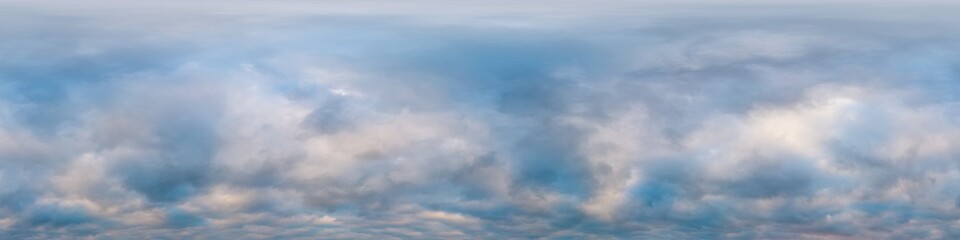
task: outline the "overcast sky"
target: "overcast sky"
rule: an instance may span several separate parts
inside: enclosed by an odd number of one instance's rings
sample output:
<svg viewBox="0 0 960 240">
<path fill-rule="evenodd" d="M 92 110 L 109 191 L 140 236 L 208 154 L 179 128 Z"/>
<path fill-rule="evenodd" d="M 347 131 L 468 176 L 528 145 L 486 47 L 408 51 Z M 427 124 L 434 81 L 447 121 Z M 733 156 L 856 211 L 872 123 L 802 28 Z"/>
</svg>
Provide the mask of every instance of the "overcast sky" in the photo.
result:
<svg viewBox="0 0 960 240">
<path fill-rule="evenodd" d="M 943 2 L 852 1 L 762 2 L 756 1 L 361 1 L 346 3 L 331 1 L 0 1 L 0 239 L 828 239 L 960 239 L 960 5 Z"/>
</svg>

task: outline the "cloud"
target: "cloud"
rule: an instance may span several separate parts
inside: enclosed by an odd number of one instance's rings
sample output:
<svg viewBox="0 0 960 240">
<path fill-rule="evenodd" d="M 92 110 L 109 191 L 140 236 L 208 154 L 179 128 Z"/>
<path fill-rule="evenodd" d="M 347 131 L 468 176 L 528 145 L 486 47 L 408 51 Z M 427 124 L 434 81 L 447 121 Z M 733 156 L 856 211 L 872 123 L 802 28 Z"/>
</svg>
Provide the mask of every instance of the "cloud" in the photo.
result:
<svg viewBox="0 0 960 240">
<path fill-rule="evenodd" d="M 635 3 L 610 1 L 593 7 L 566 1 L 547 14 L 535 1 L 469 9 L 444 3 L 449 12 L 371 3 L 368 7 L 292 1 L 272 4 L 208 2 L 190 10 L 174 5 L 150 9 L 148 3 L 97 5 L 126 11 L 97 10 L 71 4 L 60 8 L 28 3 L 3 3 L 25 11 L 1 16 L 0 64 L 0 237 L 23 239 L 128 238 L 267 239 L 329 238 L 342 239 L 474 239 L 552 238 L 801 239 L 950 239 L 960 236 L 960 193 L 955 183 L 960 180 L 957 81 L 960 67 L 956 31 L 931 26 L 955 24 L 956 18 L 924 7 L 901 11 L 853 6 L 824 9 L 770 5 L 703 12 L 695 5 L 652 5 L 641 12 Z"/>
</svg>

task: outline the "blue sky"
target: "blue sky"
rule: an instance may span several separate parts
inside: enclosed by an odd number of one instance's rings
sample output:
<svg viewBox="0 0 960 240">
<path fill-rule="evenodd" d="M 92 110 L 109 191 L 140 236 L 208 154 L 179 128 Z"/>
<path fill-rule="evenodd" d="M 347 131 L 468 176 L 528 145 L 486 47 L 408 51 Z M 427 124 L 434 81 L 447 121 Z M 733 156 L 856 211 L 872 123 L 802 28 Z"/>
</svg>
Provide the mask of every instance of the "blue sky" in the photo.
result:
<svg viewBox="0 0 960 240">
<path fill-rule="evenodd" d="M 942 2 L 849 1 L 829 6 L 822 3 L 575 1 L 457 1 L 361 2 L 305 1 L 91 1 L 80 3 L 41 1 L 0 1 L 0 239 L 955 239 L 960 238 L 960 21 L 960 6 Z"/>
</svg>

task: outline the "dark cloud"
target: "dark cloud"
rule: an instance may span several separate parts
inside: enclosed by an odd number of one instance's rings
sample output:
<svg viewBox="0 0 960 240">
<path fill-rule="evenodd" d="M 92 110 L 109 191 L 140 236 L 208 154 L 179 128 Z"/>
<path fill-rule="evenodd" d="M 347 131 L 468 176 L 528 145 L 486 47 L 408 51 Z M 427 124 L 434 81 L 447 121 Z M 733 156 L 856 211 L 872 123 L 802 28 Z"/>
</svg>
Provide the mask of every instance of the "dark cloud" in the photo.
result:
<svg viewBox="0 0 960 240">
<path fill-rule="evenodd" d="M 179 228 L 199 226 L 203 225 L 206 222 L 203 218 L 183 211 L 178 209 L 169 209 L 166 213 L 165 220 L 167 225 L 174 228 Z"/>
<path fill-rule="evenodd" d="M 84 209 L 75 207 L 43 206 L 36 206 L 27 213 L 27 224 L 34 226 L 50 225 L 56 227 L 77 224 L 81 224 L 93 221 L 94 217 L 90 216 Z"/>
</svg>

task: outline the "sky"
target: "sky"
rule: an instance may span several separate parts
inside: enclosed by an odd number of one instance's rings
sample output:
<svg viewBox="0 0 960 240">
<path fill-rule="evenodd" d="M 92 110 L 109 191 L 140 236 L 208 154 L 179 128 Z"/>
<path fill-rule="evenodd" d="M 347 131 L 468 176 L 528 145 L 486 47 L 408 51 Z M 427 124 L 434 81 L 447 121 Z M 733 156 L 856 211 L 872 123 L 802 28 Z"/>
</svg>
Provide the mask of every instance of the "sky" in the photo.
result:
<svg viewBox="0 0 960 240">
<path fill-rule="evenodd" d="M 124 1 L 0 0 L 0 239 L 960 239 L 960 14 L 960 4 L 929 1 L 548 1 L 544 0 L 438 1 L 236 1 L 222 0 Z"/>
</svg>

